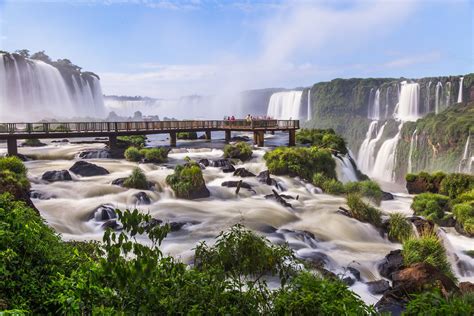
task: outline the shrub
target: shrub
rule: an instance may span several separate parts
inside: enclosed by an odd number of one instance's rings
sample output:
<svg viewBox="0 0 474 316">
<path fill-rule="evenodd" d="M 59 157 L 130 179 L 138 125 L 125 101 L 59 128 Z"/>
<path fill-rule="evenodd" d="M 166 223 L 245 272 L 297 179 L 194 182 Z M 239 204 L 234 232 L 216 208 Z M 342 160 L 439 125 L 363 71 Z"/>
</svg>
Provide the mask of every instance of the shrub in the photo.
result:
<svg viewBox="0 0 474 316">
<path fill-rule="evenodd" d="M 345 189 L 344 184 L 339 181 L 335 179 L 327 179 L 327 180 L 323 182 L 322 187 L 321 187 L 324 192 L 329 194 L 333 194 L 337 195 L 346 193 Z"/>
<path fill-rule="evenodd" d="M 10 156 L 8 157 L 4 157 L 0 158 L 0 171 L 8 170 L 12 172 L 21 175 L 25 175 L 26 177 L 27 170 L 23 163 L 18 157 L 14 156 Z"/>
<path fill-rule="evenodd" d="M 424 216 L 435 221 L 441 220 L 444 216 L 444 212 L 449 211 L 450 209 L 449 202 L 449 198 L 443 195 L 431 193 L 423 193 L 416 196 L 413 200 L 411 207 L 414 210 L 415 214 Z"/>
<path fill-rule="evenodd" d="M 392 213 L 389 217 L 389 227 L 388 236 L 390 240 L 394 240 L 402 242 L 412 236 L 413 232 L 411 222 L 410 224 L 402 213 Z"/>
<path fill-rule="evenodd" d="M 159 148 L 157 148 L 145 149 L 144 157 L 146 162 L 157 163 L 162 163 L 167 161 L 169 149 L 162 147 Z"/>
<path fill-rule="evenodd" d="M 296 140 L 300 143 L 304 144 L 308 144 L 319 147 L 334 150 L 342 154 L 346 154 L 348 152 L 346 146 L 344 139 L 338 135 L 331 129 L 301 129 L 296 136 Z"/>
<path fill-rule="evenodd" d="M 10 192 L 15 198 L 24 200 L 28 198 L 28 194 L 30 187 L 29 182 L 27 178 L 27 170 L 22 161 L 18 157 L 12 156 L 10 157 L 4 157 L 0 158 L 0 192 Z"/>
<path fill-rule="evenodd" d="M 421 294 L 413 295 L 406 307 L 405 314 L 408 315 L 433 315 L 437 316 L 452 315 L 474 315 L 474 298 L 472 294 L 466 294 L 462 296 L 452 295 L 446 299 L 438 290 L 420 293 Z"/>
<path fill-rule="evenodd" d="M 445 250 L 441 242 L 435 234 L 431 233 L 432 234 L 424 234 L 421 238 L 412 237 L 404 241 L 402 252 L 405 265 L 408 266 L 417 263 L 427 263 L 432 265 L 437 268 L 449 277 L 454 279 L 454 276 L 447 258 Z"/>
<path fill-rule="evenodd" d="M 461 224 L 465 231 L 470 235 L 474 235 L 474 207 L 472 204 L 466 203 L 460 203 L 453 206 L 453 212 L 455 216 L 457 221 Z"/>
<path fill-rule="evenodd" d="M 184 198 L 189 199 L 201 197 L 209 197 L 209 192 L 206 187 L 201 168 L 195 163 L 191 162 L 184 165 L 180 165 L 176 166 L 173 174 L 167 176 L 166 181 L 168 185 L 170 185 L 173 190 L 178 198 Z"/>
<path fill-rule="evenodd" d="M 141 161 L 141 160 L 143 157 L 139 149 L 133 146 L 131 146 L 126 149 L 124 153 L 125 159 L 129 161 L 136 162 Z"/>
<path fill-rule="evenodd" d="M 453 200 L 451 201 L 451 205 L 453 205 L 461 203 L 467 203 L 473 206 L 474 206 L 474 189 L 470 189 L 472 190 L 463 193 L 459 195 Z"/>
<path fill-rule="evenodd" d="M 329 179 L 321 173 L 316 173 L 313 175 L 312 182 L 316 187 L 322 188 L 323 184 Z"/>
<path fill-rule="evenodd" d="M 179 132 L 176 134 L 177 138 L 177 139 L 188 140 L 193 140 L 197 139 L 197 133 L 195 132 Z"/>
<path fill-rule="evenodd" d="M 440 193 L 448 196 L 454 199 L 459 195 L 472 189 L 474 189 L 474 175 L 455 173 L 447 175 L 441 182 L 440 187 Z"/>
<path fill-rule="evenodd" d="M 347 204 L 349 208 L 350 213 L 352 217 L 361 221 L 369 223 L 377 227 L 381 226 L 381 212 L 377 209 L 364 202 L 358 194 L 349 194 L 347 197 Z"/>
<path fill-rule="evenodd" d="M 134 146 L 140 148 L 145 146 L 146 144 L 146 136 L 142 135 L 133 135 L 131 136 L 118 136 L 117 138 L 118 144 L 124 147 Z"/>
<path fill-rule="evenodd" d="M 244 142 L 237 142 L 237 143 L 233 145 L 231 144 L 225 145 L 224 150 L 224 157 L 227 158 L 235 158 L 239 159 L 243 161 L 249 160 L 252 156 L 253 150 L 252 152 L 252 147 L 248 144 Z"/>
<path fill-rule="evenodd" d="M 313 174 L 320 173 L 329 178 L 336 178 L 335 168 L 336 164 L 329 150 L 314 147 L 310 148 L 294 147 L 279 147 L 274 150 L 266 153 L 264 157 L 267 167 L 272 174 L 281 175 L 299 176 L 300 177 L 307 180 L 312 180 Z"/>
<path fill-rule="evenodd" d="M 125 180 L 123 184 L 124 187 L 137 189 L 142 190 L 149 190 L 150 188 L 149 182 L 148 182 L 146 177 L 142 170 L 140 168 L 136 167 L 137 168 L 134 168 L 131 175 L 127 178 Z"/>
<path fill-rule="evenodd" d="M 364 180 L 366 181 L 353 182 L 349 182 L 344 185 L 344 189 L 346 193 L 356 193 L 368 198 L 374 201 L 375 203 L 380 204 L 383 194 L 383 192 L 380 187 L 377 183 L 371 180 Z"/>
<path fill-rule="evenodd" d="M 41 142 L 39 139 L 26 139 L 22 144 L 23 146 L 38 147 L 46 146 L 46 144 Z"/>
<path fill-rule="evenodd" d="M 440 189 L 440 184 L 446 176 L 446 174 L 442 172 L 438 172 L 431 174 L 425 172 L 421 172 L 417 174 L 407 174 L 405 178 L 406 179 L 408 192 L 411 194 L 416 194 L 428 192 L 435 193 L 439 193 Z"/>
</svg>

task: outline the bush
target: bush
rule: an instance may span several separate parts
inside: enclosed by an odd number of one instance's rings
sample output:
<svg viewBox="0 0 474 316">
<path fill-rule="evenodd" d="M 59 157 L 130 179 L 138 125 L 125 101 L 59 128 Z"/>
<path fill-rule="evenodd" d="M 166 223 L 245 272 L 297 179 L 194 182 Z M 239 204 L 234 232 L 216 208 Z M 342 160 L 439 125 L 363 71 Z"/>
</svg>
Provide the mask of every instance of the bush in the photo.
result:
<svg viewBox="0 0 474 316">
<path fill-rule="evenodd" d="M 449 198 L 443 195 L 431 193 L 423 193 L 416 196 L 413 200 L 411 207 L 417 215 L 421 215 L 432 220 L 436 222 L 440 220 L 444 217 L 444 213 L 450 210 L 449 202 Z"/>
<path fill-rule="evenodd" d="M 450 265 L 447 258 L 445 250 L 441 242 L 435 234 L 431 233 L 432 234 L 424 234 L 421 238 L 412 237 L 404 241 L 402 252 L 405 265 L 408 266 L 417 263 L 427 263 L 432 265 L 437 268 L 452 279 L 455 279 L 454 274 L 452 273 Z"/>
<path fill-rule="evenodd" d="M 402 242 L 412 236 L 413 232 L 411 222 L 410 224 L 402 213 L 392 213 L 389 217 L 389 227 L 388 236 L 390 240 L 394 240 L 400 242 Z"/>
<path fill-rule="evenodd" d="M 447 175 L 441 182 L 440 187 L 440 193 L 448 196 L 454 199 L 459 195 L 470 190 L 474 189 L 474 175 L 455 173 Z"/>
<path fill-rule="evenodd" d="M 9 157 L 4 157 L 0 158 L 0 193 L 9 192 L 17 199 L 28 200 L 28 195 L 30 187 L 29 182 L 27 178 L 27 170 L 22 161 L 18 157 L 13 156 Z"/>
<path fill-rule="evenodd" d="M 321 188 L 325 193 L 339 195 L 339 194 L 343 194 L 346 192 L 344 184 L 339 181 L 335 179 L 329 179 L 325 181 L 324 181 Z"/>
<path fill-rule="evenodd" d="M 364 180 L 366 181 L 353 182 L 349 182 L 344 185 L 344 189 L 346 193 L 356 193 L 360 195 L 368 198 L 374 201 L 375 203 L 380 204 L 383 196 L 383 192 L 380 187 L 377 183 L 371 180 Z"/>
<path fill-rule="evenodd" d="M 161 147 L 157 148 L 145 149 L 144 156 L 146 162 L 155 163 L 162 163 L 167 161 L 169 151 L 167 148 Z"/>
<path fill-rule="evenodd" d="M 132 188 L 142 190 L 149 190 L 150 188 L 149 182 L 148 182 L 146 177 L 142 170 L 137 167 L 133 169 L 132 173 L 129 177 L 124 180 L 123 186 L 127 188 Z"/>
<path fill-rule="evenodd" d="M 414 294 L 406 307 L 405 314 L 408 315 L 431 315 L 435 316 L 454 315 L 463 315 L 468 316 L 474 314 L 474 297 L 471 293 L 463 296 L 452 295 L 446 299 L 437 289 L 436 291 L 430 292 L 430 291 L 415 295 Z"/>
<path fill-rule="evenodd" d="M 131 136 L 119 136 L 117 137 L 118 145 L 125 147 L 134 146 L 138 148 L 143 148 L 146 144 L 146 136 L 142 135 L 133 135 Z"/>
<path fill-rule="evenodd" d="M 39 139 L 26 139 L 22 144 L 22 146 L 39 147 L 46 146 L 46 144 L 41 142 Z"/>
<path fill-rule="evenodd" d="M 310 148 L 294 147 L 279 147 L 271 151 L 266 153 L 264 157 L 267 167 L 272 174 L 281 175 L 298 176 L 307 180 L 312 180 L 314 173 L 320 173 L 328 178 L 336 178 L 336 174 L 335 170 L 336 164 L 329 150 L 314 147 Z"/>
<path fill-rule="evenodd" d="M 364 222 L 367 222 L 377 227 L 381 227 L 381 211 L 377 209 L 362 201 L 360 195 L 356 194 L 349 194 L 347 197 L 347 204 L 349 208 L 350 214 L 353 218 L 357 219 Z"/>
<path fill-rule="evenodd" d="M 0 171 L 8 170 L 19 175 L 21 175 L 26 176 L 27 170 L 23 163 L 18 157 L 14 156 L 10 156 L 8 157 L 4 157 L 0 158 Z"/>
<path fill-rule="evenodd" d="M 454 205 L 453 210 L 454 216 L 455 214 L 456 219 L 462 226 L 466 232 L 466 233 L 470 235 L 474 235 L 474 207 L 472 204 L 466 203 L 462 203 Z"/>
<path fill-rule="evenodd" d="M 319 147 L 334 150 L 342 154 L 347 154 L 347 150 L 345 142 L 343 138 L 338 135 L 331 129 L 301 129 L 296 136 L 296 140 L 300 143 L 304 144 L 308 144 Z"/>
<path fill-rule="evenodd" d="M 131 146 L 126 149 L 124 153 L 124 156 L 126 160 L 134 162 L 140 162 L 143 157 L 139 149 L 133 146 Z"/>
<path fill-rule="evenodd" d="M 239 159 L 243 161 L 249 160 L 252 156 L 253 150 L 252 152 L 252 147 L 248 144 L 244 142 L 237 142 L 237 143 L 233 145 L 231 144 L 225 145 L 224 150 L 224 157 L 227 158 L 234 158 Z"/>
<path fill-rule="evenodd" d="M 201 168 L 196 163 L 192 162 L 184 165 L 180 165 L 176 166 L 173 174 L 167 176 L 166 181 L 168 185 L 170 185 L 173 190 L 178 198 L 193 199 L 191 198 L 209 197 L 209 192 L 206 187 Z"/>
<path fill-rule="evenodd" d="M 421 172 L 417 174 L 407 174 L 405 178 L 407 183 L 407 189 L 410 194 L 416 194 L 428 192 L 435 193 L 439 193 L 440 189 L 440 184 L 446 176 L 446 174 L 442 172 L 438 172 L 431 174 L 425 172 Z"/>
<path fill-rule="evenodd" d="M 198 137 L 196 132 L 179 132 L 176 134 L 177 138 L 177 139 L 188 140 L 196 140 Z"/>
</svg>

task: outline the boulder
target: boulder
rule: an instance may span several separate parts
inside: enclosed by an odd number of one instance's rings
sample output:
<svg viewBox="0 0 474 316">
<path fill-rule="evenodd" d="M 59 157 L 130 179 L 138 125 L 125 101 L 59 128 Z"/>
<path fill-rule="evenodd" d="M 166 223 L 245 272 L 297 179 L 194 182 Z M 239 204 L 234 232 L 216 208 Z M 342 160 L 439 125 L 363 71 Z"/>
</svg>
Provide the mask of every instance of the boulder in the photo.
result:
<svg viewBox="0 0 474 316">
<path fill-rule="evenodd" d="M 368 282 L 366 283 L 368 287 L 369 292 L 374 295 L 379 295 L 384 293 L 390 289 L 390 286 L 388 281 L 384 280 L 376 280 L 378 281 L 374 281 Z"/>
<path fill-rule="evenodd" d="M 222 182 L 221 186 L 232 188 L 234 188 L 238 186 L 240 182 L 241 181 L 224 181 L 226 182 Z M 247 183 L 242 181 L 242 182 L 240 185 L 241 188 L 246 188 L 244 189 L 252 190 L 252 186 L 251 185 Z"/>
<path fill-rule="evenodd" d="M 201 166 L 208 167 L 210 165 L 210 161 L 209 160 L 204 158 L 205 159 L 200 159 L 198 162 L 198 164 L 203 165 Z"/>
<path fill-rule="evenodd" d="M 107 221 L 100 226 L 104 229 L 110 228 L 114 230 L 119 230 L 123 227 L 115 220 L 109 220 Z"/>
<path fill-rule="evenodd" d="M 404 268 L 402 252 L 401 250 L 395 250 L 387 254 L 384 259 L 378 266 L 378 270 L 380 274 L 381 275 L 386 278 L 391 280 L 392 278 L 392 274 Z"/>
<path fill-rule="evenodd" d="M 210 162 L 210 166 L 213 167 L 220 167 L 224 173 L 228 173 L 233 172 L 235 171 L 235 167 L 232 165 L 230 160 L 226 159 L 217 159 L 219 160 L 214 160 Z"/>
<path fill-rule="evenodd" d="M 49 181 L 47 182 L 66 181 L 72 181 L 72 178 L 68 170 L 60 170 L 58 171 L 49 171 L 45 172 L 42 176 L 42 180 Z"/>
<path fill-rule="evenodd" d="M 310 252 L 306 252 L 300 256 L 303 260 L 308 261 L 312 266 L 321 268 L 325 266 L 330 261 L 329 257 L 325 254 L 321 252 L 317 251 L 312 251 Z"/>
<path fill-rule="evenodd" d="M 400 316 L 405 311 L 409 298 L 408 296 L 403 294 L 401 296 L 396 290 L 389 290 L 384 293 L 382 297 L 374 306 L 377 311 L 381 314 L 385 314 L 393 316 Z"/>
<path fill-rule="evenodd" d="M 93 220 L 101 222 L 102 221 L 106 221 L 117 218 L 117 215 L 113 206 L 109 204 L 103 204 L 105 205 L 101 205 L 95 209 L 90 213 L 86 219 L 87 220 Z"/>
<path fill-rule="evenodd" d="M 84 161 L 77 161 L 69 170 L 74 173 L 84 177 L 95 176 L 106 175 L 110 173 L 104 168 L 88 162 Z"/>
<path fill-rule="evenodd" d="M 134 193 L 134 197 L 136 200 L 136 204 L 139 205 L 147 205 L 151 204 L 151 200 L 149 196 L 146 194 L 147 193 L 142 191 L 135 194 Z"/>
<path fill-rule="evenodd" d="M 78 155 L 79 158 L 84 159 L 100 159 L 111 158 L 111 154 L 109 150 L 105 149 L 99 149 L 97 150 L 89 150 L 81 151 Z"/>
<path fill-rule="evenodd" d="M 413 216 L 406 219 L 410 220 L 413 223 L 417 231 L 420 236 L 425 234 L 427 233 L 429 234 L 434 232 L 434 229 L 435 225 L 433 221 L 425 219 L 421 217 L 417 216 Z"/>
<path fill-rule="evenodd" d="M 358 269 L 351 267 L 347 267 L 347 271 L 351 273 L 357 281 L 361 281 L 361 277 L 360 272 Z"/>
<path fill-rule="evenodd" d="M 270 173 L 268 170 L 260 172 L 257 176 L 257 180 L 258 178 L 259 182 L 264 183 L 268 185 L 275 186 L 277 185 L 277 183 L 274 179 L 270 177 Z"/>
<path fill-rule="evenodd" d="M 126 179 L 127 178 L 118 178 L 114 180 L 113 180 L 111 184 L 114 185 L 123 186 L 123 184 Z"/>
<path fill-rule="evenodd" d="M 246 177 L 255 177 L 256 175 L 249 171 L 244 168 L 237 168 L 234 173 L 233 175 L 235 176 Z"/>
<path fill-rule="evenodd" d="M 29 192 L 29 194 L 30 198 L 35 199 L 44 200 L 48 200 L 55 197 L 55 196 L 41 191 L 33 190 Z"/>
<path fill-rule="evenodd" d="M 342 278 L 342 282 L 348 286 L 353 286 L 351 285 L 355 284 L 356 280 L 354 278 L 347 276 Z"/>
<path fill-rule="evenodd" d="M 460 282 L 459 284 L 459 288 L 461 292 L 463 295 L 467 294 L 474 293 L 474 283 L 469 282 L 465 281 L 467 282 Z"/>
<path fill-rule="evenodd" d="M 265 195 L 266 200 L 267 199 L 271 199 L 275 200 L 281 204 L 282 205 L 286 207 L 288 207 L 292 208 L 292 205 L 285 200 L 286 196 L 279 195 L 275 190 L 272 190 L 273 194 L 267 195 Z"/>
<path fill-rule="evenodd" d="M 195 199 L 206 198 L 210 197 L 210 192 L 206 186 L 204 185 L 197 190 L 192 191 L 190 194 L 189 199 Z"/>
<path fill-rule="evenodd" d="M 232 142 L 245 142 L 250 141 L 250 138 L 247 136 L 234 136 L 229 140 Z"/>
<path fill-rule="evenodd" d="M 392 194 L 389 192 L 382 191 L 382 201 L 393 200 L 394 200 L 394 198 L 393 194 Z"/>
</svg>

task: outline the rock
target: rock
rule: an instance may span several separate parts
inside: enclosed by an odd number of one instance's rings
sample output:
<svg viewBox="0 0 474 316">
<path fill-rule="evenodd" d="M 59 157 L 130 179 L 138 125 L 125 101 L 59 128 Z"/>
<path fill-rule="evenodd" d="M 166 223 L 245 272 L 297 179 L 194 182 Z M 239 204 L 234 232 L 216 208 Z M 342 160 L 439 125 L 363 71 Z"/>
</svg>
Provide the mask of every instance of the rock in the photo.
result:
<svg viewBox="0 0 474 316">
<path fill-rule="evenodd" d="M 253 177 L 257 176 L 244 168 L 237 168 L 234 173 L 233 175 L 235 176 L 246 177 Z"/>
<path fill-rule="evenodd" d="M 405 295 L 400 295 L 395 290 L 390 290 L 385 292 L 380 300 L 374 306 L 377 311 L 381 314 L 385 314 L 393 316 L 400 316 L 405 311 L 406 307 L 405 307 L 409 300 L 409 298 Z"/>
<path fill-rule="evenodd" d="M 337 211 L 335 212 L 344 216 L 346 216 L 352 218 L 352 216 L 349 210 L 348 210 L 343 207 L 339 207 Z"/>
<path fill-rule="evenodd" d="M 123 184 L 126 179 L 127 178 L 118 178 L 114 180 L 113 180 L 111 184 L 114 185 L 123 186 Z"/>
<path fill-rule="evenodd" d="M 101 205 L 95 209 L 90 213 L 86 219 L 88 221 L 93 219 L 96 221 L 106 221 L 117 218 L 117 215 L 113 206 L 109 204 L 103 204 L 105 205 Z"/>
<path fill-rule="evenodd" d="M 55 197 L 54 195 L 51 195 L 47 193 L 35 190 L 33 190 L 29 192 L 29 194 L 30 198 L 35 199 L 44 200 L 48 200 Z"/>
<path fill-rule="evenodd" d="M 42 176 L 42 180 L 49 181 L 47 182 L 66 181 L 72 181 L 72 178 L 68 170 L 61 170 L 59 171 L 49 171 L 45 172 Z"/>
<path fill-rule="evenodd" d="M 69 143 L 69 140 L 67 139 L 64 139 L 60 140 L 53 140 L 52 143 Z"/>
<path fill-rule="evenodd" d="M 390 200 L 394 200 L 394 198 L 393 194 L 392 194 L 389 192 L 382 191 L 382 199 L 380 200 L 385 201 Z"/>
<path fill-rule="evenodd" d="M 225 173 L 231 173 L 235 171 L 235 167 L 233 165 L 229 164 L 228 166 L 222 168 L 222 171 Z"/>
<path fill-rule="evenodd" d="M 81 151 L 78 155 L 79 158 L 84 159 L 102 159 L 111 158 L 111 154 L 109 150 L 103 149 L 99 149 L 97 150 L 91 150 Z"/>
<path fill-rule="evenodd" d="M 109 220 L 107 221 L 100 226 L 104 229 L 110 228 L 114 230 L 120 230 L 122 228 L 120 224 L 115 220 Z"/>
<path fill-rule="evenodd" d="M 349 271 L 354 277 L 357 281 L 361 281 L 361 277 L 360 272 L 358 269 L 351 267 L 347 267 L 347 271 Z"/>
<path fill-rule="evenodd" d="M 210 162 L 210 166 L 213 167 L 220 167 L 224 173 L 228 173 L 233 172 L 235 171 L 235 167 L 231 164 L 230 160 L 226 159 L 217 159 L 219 160 L 214 160 Z"/>
<path fill-rule="evenodd" d="M 199 164 L 205 167 L 208 167 L 210 165 L 210 161 L 207 159 L 200 159 L 198 162 Z"/>
<path fill-rule="evenodd" d="M 257 180 L 258 178 L 259 182 L 264 183 L 268 185 L 275 186 L 277 185 L 277 183 L 274 179 L 270 177 L 270 173 L 268 170 L 260 172 L 257 176 Z"/>
<path fill-rule="evenodd" d="M 463 227 L 461 223 L 456 221 L 455 226 L 454 226 L 456 230 L 458 233 L 468 237 L 474 237 L 474 235 L 473 234 L 469 234 Z"/>
<path fill-rule="evenodd" d="M 204 134 L 201 135 L 197 138 L 201 140 L 203 139 L 206 139 L 206 135 Z"/>
<path fill-rule="evenodd" d="M 469 282 L 465 281 L 467 282 L 460 282 L 459 284 L 459 288 L 461 292 L 463 295 L 471 293 L 474 293 L 474 283 Z"/>
<path fill-rule="evenodd" d="M 206 198 L 210 197 L 210 192 L 206 186 L 205 185 L 194 191 L 190 193 L 189 199 L 195 199 Z"/>
<path fill-rule="evenodd" d="M 446 216 L 440 220 L 439 219 L 438 225 L 444 227 L 455 227 L 457 223 L 457 222 L 452 215 L 451 213 L 449 216 Z"/>
<path fill-rule="evenodd" d="M 84 161 L 77 161 L 69 170 L 74 173 L 84 177 L 95 176 L 106 175 L 110 173 L 104 168 L 88 162 Z"/>
<path fill-rule="evenodd" d="M 33 160 L 33 158 L 23 154 L 17 153 L 17 155 L 16 155 L 20 160 L 24 162 Z"/>
<path fill-rule="evenodd" d="M 268 199 L 273 199 L 280 203 L 281 204 L 286 207 L 288 207 L 292 208 L 292 205 L 285 200 L 285 198 L 280 195 L 274 190 L 272 190 L 273 194 L 267 195 L 265 195 L 265 198 Z"/>
<path fill-rule="evenodd" d="M 380 274 L 381 275 L 386 278 L 391 280 L 392 278 L 392 274 L 404 268 L 402 252 L 401 250 L 395 250 L 387 254 L 384 259 L 383 262 L 378 265 L 378 270 Z"/>
<path fill-rule="evenodd" d="M 416 228 L 417 231 L 420 236 L 426 234 L 430 234 L 434 232 L 434 229 L 435 225 L 433 221 L 425 219 L 421 217 L 415 216 L 413 216 L 406 219 L 410 220 L 413 223 Z"/>
<path fill-rule="evenodd" d="M 299 256 L 306 261 L 310 262 L 314 267 L 323 267 L 330 261 L 328 256 L 325 254 L 321 252 L 317 251 L 312 251 L 310 252 L 306 252 L 302 255 Z"/>
<path fill-rule="evenodd" d="M 142 191 L 135 194 L 134 195 L 134 196 L 136 200 L 136 204 L 139 205 L 147 205 L 151 204 L 151 200 L 150 197 L 144 192 Z"/>
<path fill-rule="evenodd" d="M 355 284 L 356 280 L 354 278 L 348 277 L 344 277 L 343 279 L 342 277 L 342 282 L 346 284 L 348 286 L 353 286 L 351 285 Z"/>
<path fill-rule="evenodd" d="M 246 142 L 250 140 L 251 139 L 247 136 L 235 136 L 230 139 L 231 142 Z"/>
<path fill-rule="evenodd" d="M 367 282 L 369 292 L 374 295 L 379 295 L 384 293 L 391 288 L 388 281 L 384 280 L 378 280 L 376 281 Z"/>
<path fill-rule="evenodd" d="M 300 241 L 309 246 L 312 248 L 317 248 L 318 246 L 317 244 L 319 240 L 316 238 L 314 234 L 308 231 L 304 230 L 294 230 L 284 229 L 280 229 L 276 232 L 284 235 L 288 235 L 295 239 Z M 287 239 L 286 236 L 285 239 Z"/>
<path fill-rule="evenodd" d="M 186 223 L 187 222 L 171 222 L 169 223 L 170 229 L 170 231 L 173 232 L 179 231 Z"/>
<path fill-rule="evenodd" d="M 226 181 L 222 183 L 221 186 L 232 188 L 237 187 L 239 185 L 240 181 Z M 241 185 L 239 186 L 242 188 L 249 189 L 247 190 L 252 190 L 252 186 L 251 185 L 247 183 L 242 181 Z"/>
</svg>

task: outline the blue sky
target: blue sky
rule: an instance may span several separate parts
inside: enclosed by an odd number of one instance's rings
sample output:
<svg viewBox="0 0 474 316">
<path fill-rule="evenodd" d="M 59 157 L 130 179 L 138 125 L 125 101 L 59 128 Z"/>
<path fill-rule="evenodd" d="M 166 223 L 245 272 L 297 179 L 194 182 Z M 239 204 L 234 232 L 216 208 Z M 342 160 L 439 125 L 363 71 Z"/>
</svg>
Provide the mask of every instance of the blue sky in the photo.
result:
<svg viewBox="0 0 474 316">
<path fill-rule="evenodd" d="M 317 82 L 335 78 L 364 77 L 414 77 L 463 74 L 474 71 L 473 1 L 447 0 L 351 1 L 347 0 L 295 1 L 274 0 L 236 1 L 196 0 L 167 1 L 161 0 L 5 0 L 0 0 L 0 49 L 10 51 L 26 48 L 32 51 L 44 50 L 53 58 L 68 58 L 78 65 L 101 75 L 104 94 L 141 95 L 169 98 L 192 94 L 213 94 L 253 88 L 307 86 Z"/>
</svg>

